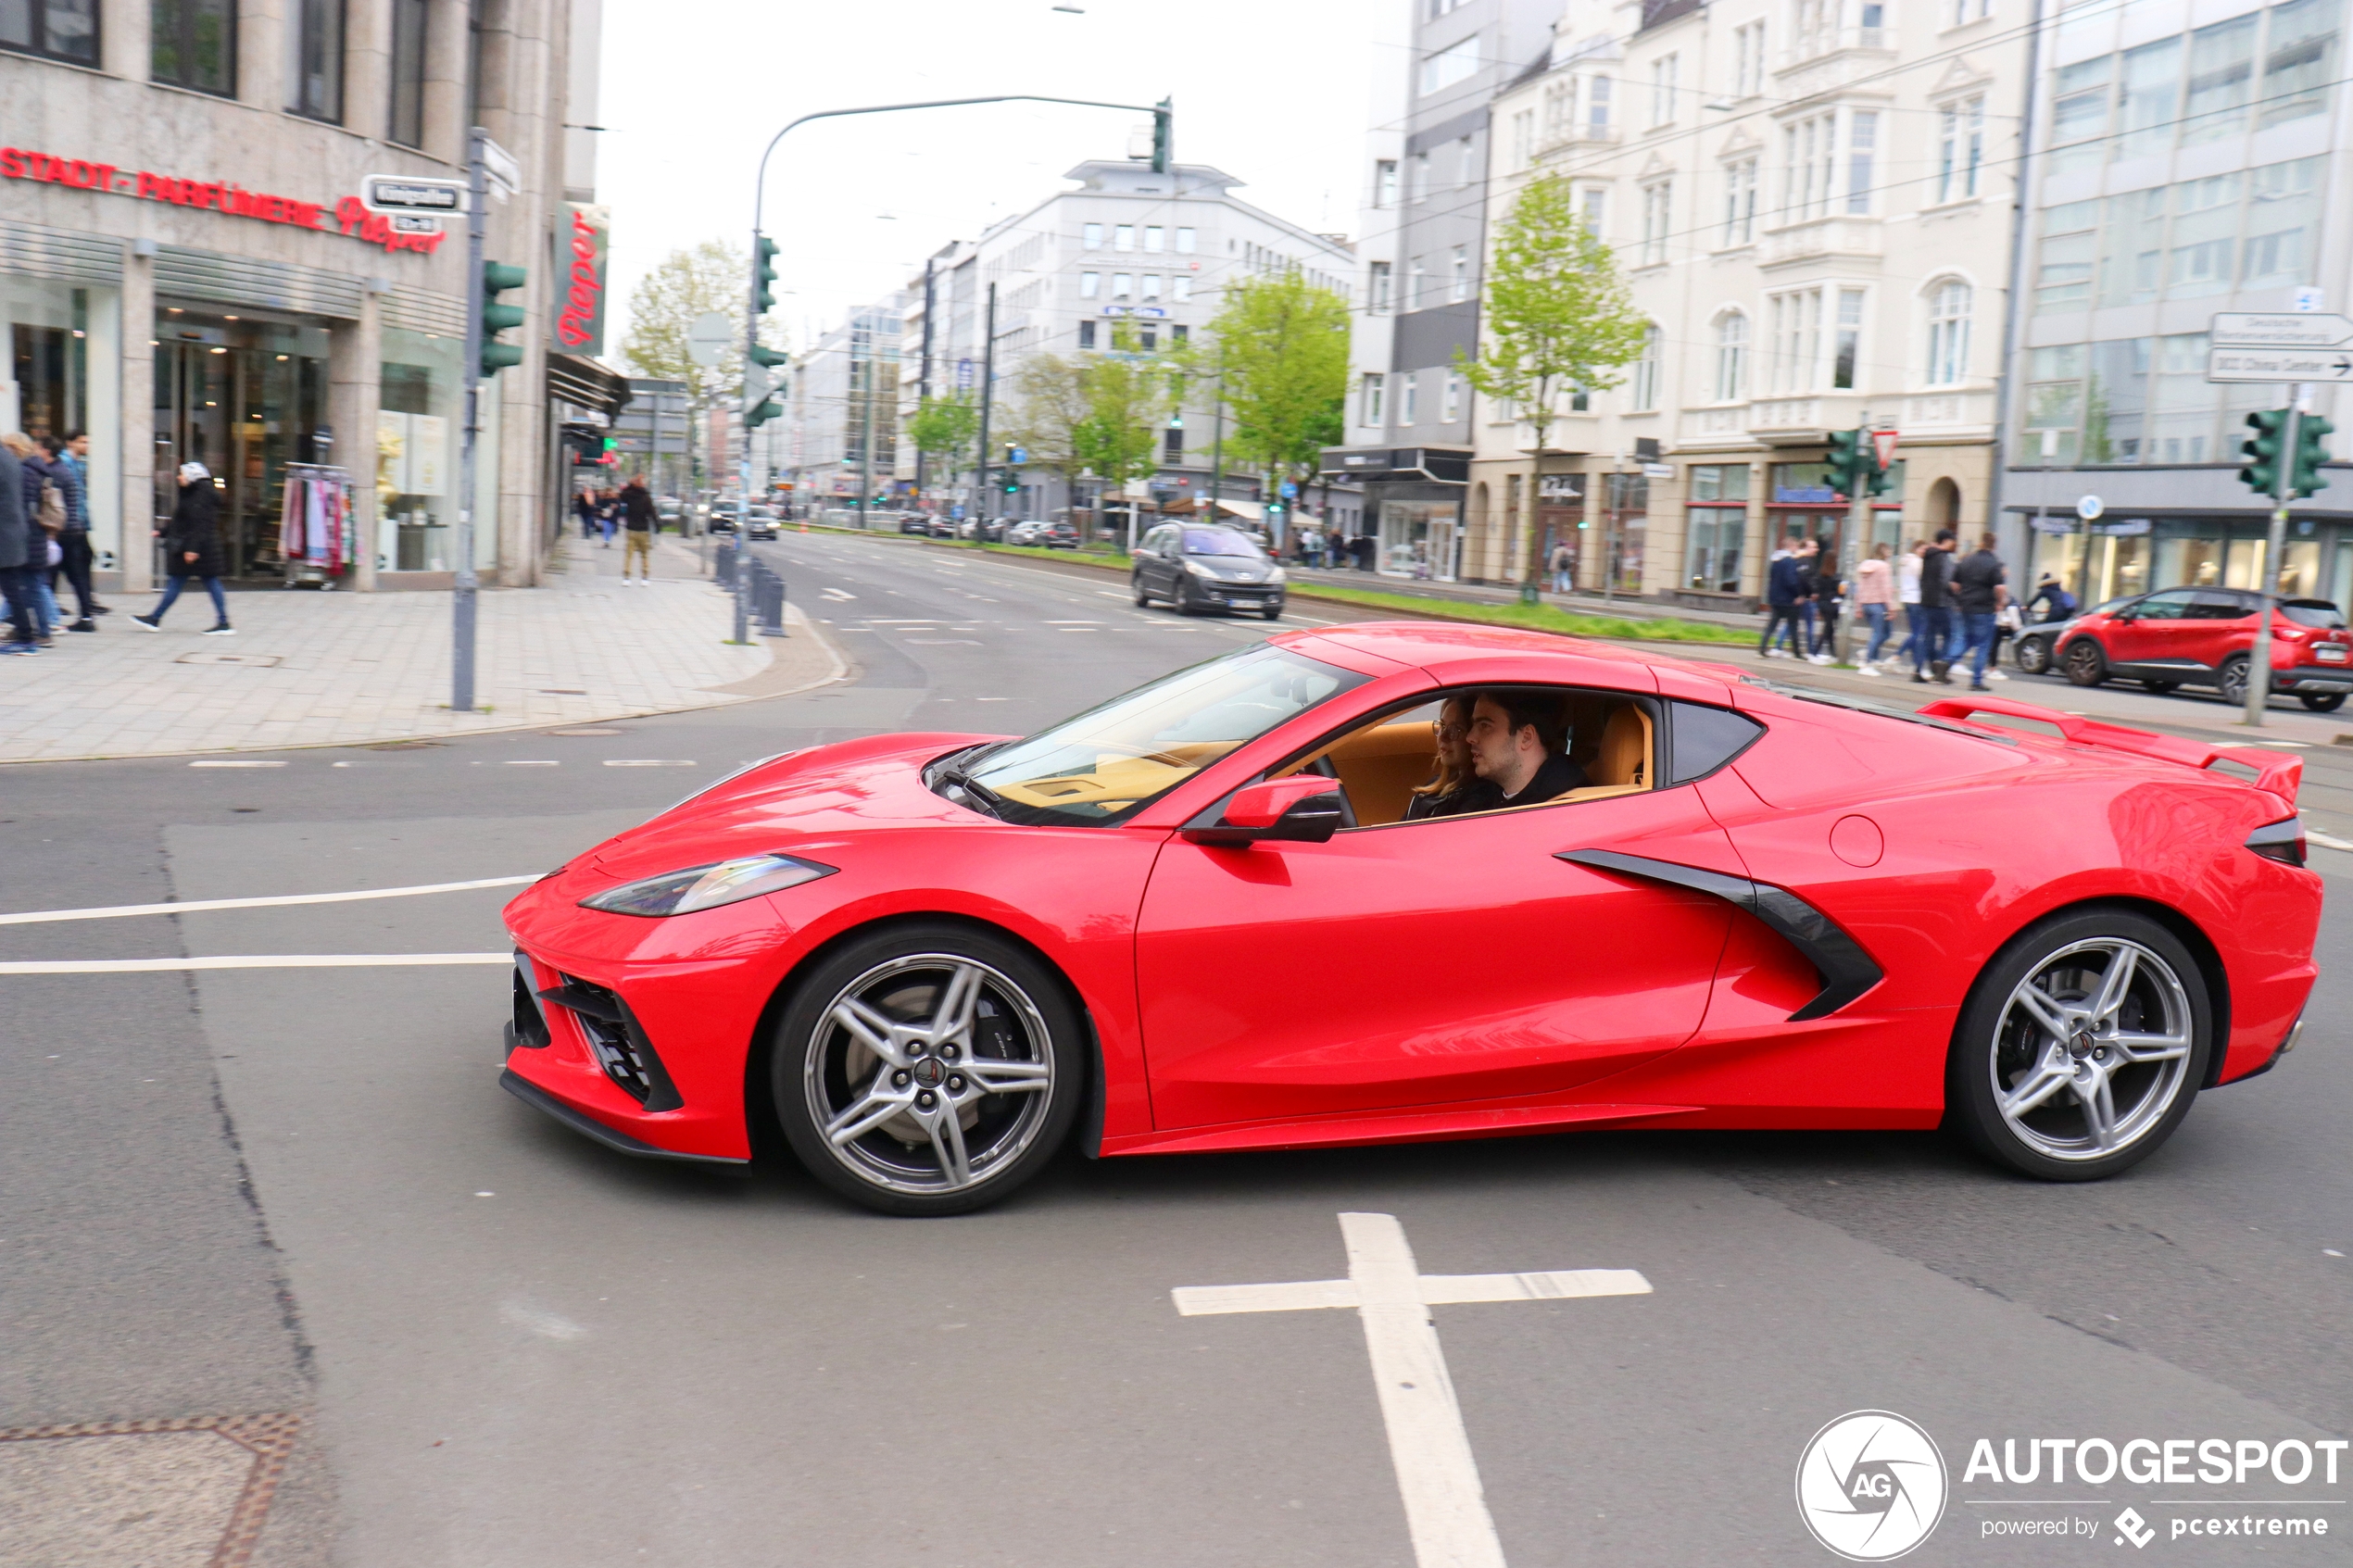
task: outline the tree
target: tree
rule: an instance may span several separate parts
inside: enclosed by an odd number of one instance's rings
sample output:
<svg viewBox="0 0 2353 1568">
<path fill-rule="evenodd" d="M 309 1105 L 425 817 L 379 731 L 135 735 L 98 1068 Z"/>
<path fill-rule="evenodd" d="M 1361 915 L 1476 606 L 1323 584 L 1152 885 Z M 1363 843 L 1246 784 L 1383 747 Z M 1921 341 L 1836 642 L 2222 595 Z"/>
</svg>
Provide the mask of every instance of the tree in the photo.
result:
<svg viewBox="0 0 2353 1568">
<path fill-rule="evenodd" d="M 1164 357 L 1141 351 L 1134 327 L 1124 321 L 1114 325 L 1110 351 L 1086 365 L 1082 379 L 1086 417 L 1074 428 L 1074 455 L 1084 468 L 1114 489 L 1156 471 L 1159 433 L 1176 401 L 1183 369 Z"/>
<path fill-rule="evenodd" d="M 976 400 L 968 393 L 957 393 L 948 396 L 925 398 L 907 424 L 907 436 L 919 451 L 943 459 L 943 471 L 951 475 L 962 471 L 978 430 L 979 413 Z"/>
<path fill-rule="evenodd" d="M 1604 390 L 1618 384 L 1622 369 L 1640 355 L 1647 323 L 1636 312 L 1612 251 L 1574 209 L 1568 181 L 1548 174 L 1525 186 L 1499 230 L 1484 291 L 1481 352 L 1475 361 L 1457 353 L 1456 365 L 1478 394 L 1518 406 L 1519 417 L 1533 427 L 1535 469 L 1540 486 L 1550 432 L 1560 412 L 1556 402 L 1566 392 Z M 1528 531 L 1523 581 L 1533 587 L 1541 572 L 1539 534 L 1531 524 Z"/>
<path fill-rule="evenodd" d="M 1086 385 L 1088 366 L 1084 360 L 1043 352 L 1024 356 L 1006 379 L 1011 404 L 1001 431 L 1006 444 L 1024 447 L 1028 464 L 1056 473 L 1069 487 L 1088 467 L 1078 452 L 1080 428 L 1090 415 Z"/>
<path fill-rule="evenodd" d="M 1215 347 L 1191 357 L 1193 364 L 1214 364 L 1222 372 L 1223 396 L 1235 420 L 1229 440 L 1240 458 L 1277 479 L 1304 480 L 1315 470 L 1322 448 L 1339 441 L 1348 371 L 1350 309 L 1341 294 L 1312 283 L 1295 270 L 1256 276 L 1225 289 L 1218 311 L 1206 329 Z"/>
<path fill-rule="evenodd" d="M 638 282 L 630 297 L 630 324 L 621 348 L 621 358 L 635 375 L 685 382 L 690 399 L 700 407 L 733 400 L 741 391 L 743 370 L 741 323 L 749 286 L 749 265 L 746 251 L 711 238 L 673 253 Z M 698 316 L 715 311 L 726 316 L 732 325 L 728 345 L 715 365 L 706 368 L 696 363 L 689 351 L 688 332 Z M 782 333 L 763 320 L 761 340 L 765 346 L 783 347 Z"/>
</svg>

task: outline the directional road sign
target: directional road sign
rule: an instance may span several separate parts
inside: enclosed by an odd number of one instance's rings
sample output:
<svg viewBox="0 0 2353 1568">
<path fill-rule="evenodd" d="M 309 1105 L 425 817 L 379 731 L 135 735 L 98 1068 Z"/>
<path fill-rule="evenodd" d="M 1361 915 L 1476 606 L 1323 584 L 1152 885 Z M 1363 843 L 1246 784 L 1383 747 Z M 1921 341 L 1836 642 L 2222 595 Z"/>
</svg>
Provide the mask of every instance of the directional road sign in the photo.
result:
<svg viewBox="0 0 2353 1568">
<path fill-rule="evenodd" d="M 2207 382 L 2220 383 L 2353 383 L 2353 349 L 2292 350 L 2267 350 L 2217 346 L 2210 348 Z"/>
<path fill-rule="evenodd" d="M 744 369 L 743 392 L 740 407 L 742 413 L 748 418 L 769 395 L 775 386 L 769 369 L 754 364 L 747 364 Z"/>
<path fill-rule="evenodd" d="M 2353 345 L 2353 320 L 2340 314 L 2313 311 L 2287 313 L 2218 312 L 2210 320 L 2209 341 L 2212 347 L 2310 350 Z"/>
<path fill-rule="evenodd" d="M 522 182 L 520 163 L 513 156 L 489 137 L 484 136 L 481 141 L 482 156 L 486 174 L 492 182 L 505 187 L 505 194 L 510 195 L 520 191 Z"/>
<path fill-rule="evenodd" d="M 688 335 L 688 350 L 690 357 L 698 366 L 707 369 L 715 367 L 724 356 L 725 349 L 736 334 L 736 324 L 728 315 L 717 311 L 708 311 L 698 316 L 690 325 Z"/>
<path fill-rule="evenodd" d="M 360 197 L 363 207 L 374 213 L 391 215 L 420 214 L 436 216 L 462 214 L 467 208 L 468 185 L 464 180 L 378 174 L 363 177 Z"/>
</svg>

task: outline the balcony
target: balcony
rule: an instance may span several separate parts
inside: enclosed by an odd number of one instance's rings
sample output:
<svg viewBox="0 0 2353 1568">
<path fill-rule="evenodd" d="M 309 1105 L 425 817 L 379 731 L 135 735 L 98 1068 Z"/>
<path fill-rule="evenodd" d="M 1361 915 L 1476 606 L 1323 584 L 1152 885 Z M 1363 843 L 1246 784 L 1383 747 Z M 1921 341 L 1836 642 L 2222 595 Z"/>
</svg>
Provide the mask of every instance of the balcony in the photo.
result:
<svg viewBox="0 0 2353 1568">
<path fill-rule="evenodd" d="M 1549 129 L 1540 139 L 1537 152 L 1540 157 L 1562 151 L 1617 145 L 1622 140 L 1618 126 L 1607 123 L 1600 124 L 1581 121 Z"/>
<path fill-rule="evenodd" d="M 1768 269 L 1828 257 L 1856 257 L 1876 259 L 1882 255 L 1883 245 L 1880 220 L 1866 216 L 1830 216 L 1784 224 L 1764 232 L 1758 249 L 1758 266 Z"/>
</svg>

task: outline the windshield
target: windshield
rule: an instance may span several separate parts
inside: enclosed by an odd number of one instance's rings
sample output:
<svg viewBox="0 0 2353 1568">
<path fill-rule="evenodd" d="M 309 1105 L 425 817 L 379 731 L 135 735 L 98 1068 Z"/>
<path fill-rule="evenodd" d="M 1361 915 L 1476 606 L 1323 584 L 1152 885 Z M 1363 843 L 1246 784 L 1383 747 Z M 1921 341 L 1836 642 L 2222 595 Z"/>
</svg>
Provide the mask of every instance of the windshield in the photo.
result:
<svg viewBox="0 0 2353 1568">
<path fill-rule="evenodd" d="M 1183 530 L 1183 548 L 1186 554 L 1256 558 L 1262 553 L 1252 540 L 1235 530 L 1216 527 L 1188 527 Z"/>
<path fill-rule="evenodd" d="M 963 774 L 1002 807 L 1001 815 L 1013 822 L 1076 825 L 1110 823 L 1168 790 L 1236 748 L 1368 678 L 1271 646 L 1262 645 L 1172 674 L 1027 739 L 986 754 Z"/>
</svg>

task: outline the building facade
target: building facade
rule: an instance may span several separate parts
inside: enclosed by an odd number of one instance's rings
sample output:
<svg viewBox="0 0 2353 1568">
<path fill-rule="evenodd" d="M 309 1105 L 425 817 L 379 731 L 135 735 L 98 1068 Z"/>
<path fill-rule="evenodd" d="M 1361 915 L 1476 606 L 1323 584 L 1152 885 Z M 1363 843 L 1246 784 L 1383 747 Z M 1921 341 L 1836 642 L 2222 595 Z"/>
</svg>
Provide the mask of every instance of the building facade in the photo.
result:
<svg viewBox="0 0 2353 1568">
<path fill-rule="evenodd" d="M 2260 585 L 2270 507 L 2235 480 L 2247 411 L 2287 405 L 2290 386 L 2208 383 L 2209 327 L 2216 312 L 2353 307 L 2353 210 L 2329 212 L 2324 194 L 2352 167 L 2353 104 L 2342 83 L 2344 12 L 2337 0 L 2188 4 L 2184 0 L 2137 0 L 2131 7 L 2084 6 L 2059 13 L 2046 39 L 2030 191 L 2032 223 L 2013 377 L 2019 390 L 2004 510 L 2031 526 L 2033 573 L 2051 571 L 2088 602 L 2179 584 Z M 2353 472 L 2332 466 L 2330 489 L 2297 506 L 2275 581 L 2284 591 L 2346 601 L 2353 593 Z M 2353 421 L 2342 391 L 2322 387 L 2313 408 L 2342 425 Z M 2074 516 L 2082 495 L 2100 497 L 2103 515 L 2088 528 Z M 2337 434 L 2331 445 L 2342 457 L 2353 435 Z"/>
<path fill-rule="evenodd" d="M 852 312 L 794 359 L 783 419 L 768 422 L 755 436 L 754 487 L 789 482 L 795 505 L 806 508 L 878 508 L 895 504 L 894 476 L 898 461 L 901 334 L 908 304 L 895 292 Z"/>
<path fill-rule="evenodd" d="M 1498 169 L 1490 190 L 1490 233 L 1531 179 L 1567 181 L 1574 207 L 1614 248 L 1647 335 L 1617 387 L 1561 397 L 1541 463 L 1523 411 L 1489 403 L 1478 414 L 1466 572 L 1485 581 L 1514 581 L 1567 545 L 1578 585 L 1714 608 L 1745 608 L 1759 597 L 1769 554 L 1803 535 L 1859 555 L 1942 527 L 1982 528 L 1989 513 L 2018 126 L 2029 49 L 2017 0 L 1952 0 L 1934 7 L 1884 7 L 1874 0 L 1575 1 L 1561 17 L 1549 49 L 1492 103 Z M 1860 537 L 1824 462 L 1829 433 L 1863 426 L 1897 432 L 1892 483 Z"/>
<path fill-rule="evenodd" d="M 995 287 L 995 381 L 991 405 L 992 464 L 1003 464 L 1005 433 L 1016 424 L 1011 384 L 1024 357 L 1042 353 L 1070 357 L 1113 352 L 1117 330 L 1130 329 L 1137 351 L 1154 354 L 1187 345 L 1214 317 L 1228 282 L 1289 270 L 1350 298 L 1356 259 L 1345 236 L 1316 233 L 1251 206 L 1232 194 L 1242 182 L 1213 167 L 1180 164 L 1162 174 L 1139 160 L 1093 160 L 1065 174 L 1078 184 L 937 254 L 908 288 L 900 386 L 901 416 L 912 418 L 922 384 L 937 395 L 980 392 L 988 365 L 989 290 Z M 1258 476 L 1239 471 L 1223 450 L 1214 373 L 1192 376 L 1162 431 L 1157 472 L 1128 488 L 1138 505 L 1166 505 L 1206 498 L 1222 469 L 1225 498 L 1257 504 Z M 1059 508 L 1094 506 L 1094 488 L 1035 465 L 1015 465 L 1015 493 L 990 495 L 988 515 L 1044 518 Z M 937 473 L 925 464 L 935 500 L 958 488 L 975 497 L 975 477 Z M 915 454 L 902 446 L 897 476 L 912 491 Z"/>
<path fill-rule="evenodd" d="M 1366 236 L 1357 288 L 1363 309 L 1353 343 L 1345 445 L 1325 453 L 1324 474 L 1353 481 L 1364 490 L 1360 528 L 1378 536 L 1378 568 L 1386 573 L 1451 581 L 1466 574 L 1466 494 L 1474 437 L 1472 392 L 1455 369 L 1457 355 L 1476 352 L 1492 144 L 1489 103 L 1530 60 L 1544 56 L 1561 0 L 1409 0 L 1402 69 L 1374 87 L 1360 230 Z"/>
<path fill-rule="evenodd" d="M 594 204 L 594 144 L 565 122 L 594 122 L 597 0 L 337 0 L 287 6 L 270 0 L 54 0 L 0 11 L 0 98 L 9 108 L 0 162 L 0 320 L 9 353 L 0 387 L 0 427 L 90 435 L 93 546 L 111 583 L 142 589 L 157 575 L 153 531 L 172 504 L 178 465 L 198 459 L 216 476 L 230 571 L 246 579 L 280 575 L 279 522 L 289 463 L 340 466 L 352 477 L 356 545 L 345 583 L 360 588 L 445 584 L 454 573 L 466 253 L 462 219 L 394 220 L 367 213 L 357 199 L 366 175 L 461 175 L 468 125 L 482 125 L 521 165 L 522 189 L 490 211 L 488 256 L 527 268 L 522 364 L 496 379 L 481 435 L 475 561 L 488 582 L 531 583 L 543 567 L 566 461 L 551 413 L 558 400 L 612 405 L 620 383 L 552 335 L 555 315 L 574 300 L 577 215 Z"/>
</svg>

